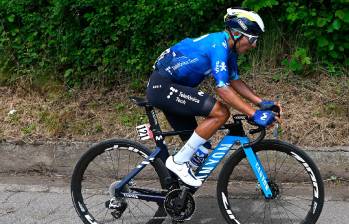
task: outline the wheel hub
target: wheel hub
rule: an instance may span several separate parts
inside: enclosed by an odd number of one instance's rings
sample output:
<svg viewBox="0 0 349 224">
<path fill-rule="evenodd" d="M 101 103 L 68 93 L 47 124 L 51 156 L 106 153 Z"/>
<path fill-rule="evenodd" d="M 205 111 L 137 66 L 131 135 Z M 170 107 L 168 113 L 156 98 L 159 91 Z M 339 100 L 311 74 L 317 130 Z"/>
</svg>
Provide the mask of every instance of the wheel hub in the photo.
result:
<svg viewBox="0 0 349 224">
<path fill-rule="evenodd" d="M 279 187 L 277 184 L 272 181 L 271 181 L 268 183 L 272 192 L 272 198 L 270 199 L 274 199 L 278 197 L 280 192 Z"/>
<path fill-rule="evenodd" d="M 276 183 L 272 181 L 268 181 L 268 184 L 270 189 L 272 193 L 272 197 L 270 198 L 266 198 L 262 189 L 263 188 L 259 188 L 262 194 L 265 198 L 267 200 L 274 199 L 278 197 L 280 193 L 279 187 Z"/>
</svg>

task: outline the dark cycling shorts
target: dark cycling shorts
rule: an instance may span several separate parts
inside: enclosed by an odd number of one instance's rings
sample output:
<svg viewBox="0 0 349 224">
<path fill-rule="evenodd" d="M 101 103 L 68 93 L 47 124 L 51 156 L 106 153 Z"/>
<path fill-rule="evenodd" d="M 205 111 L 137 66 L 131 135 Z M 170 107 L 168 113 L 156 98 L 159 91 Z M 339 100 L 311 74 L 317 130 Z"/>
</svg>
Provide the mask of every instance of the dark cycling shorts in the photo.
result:
<svg viewBox="0 0 349 224">
<path fill-rule="evenodd" d="M 158 71 L 154 71 L 150 78 L 147 89 L 147 97 L 149 102 L 154 106 L 162 110 L 174 130 L 192 130 L 196 128 L 197 124 L 194 116 L 200 116 L 207 117 L 210 113 L 216 103 L 216 99 L 209 95 L 192 87 L 185 86 L 175 83 L 171 78 L 161 74 Z M 181 135 L 181 140 L 187 140 L 191 135 Z"/>
<path fill-rule="evenodd" d="M 168 77 L 161 75 L 156 70 L 151 76 L 148 84 L 147 91 L 147 97 L 150 103 L 161 110 L 184 116 L 202 116 L 207 117 L 210 113 L 216 101 L 213 97 L 195 88 L 181 85 L 174 82 Z"/>
</svg>

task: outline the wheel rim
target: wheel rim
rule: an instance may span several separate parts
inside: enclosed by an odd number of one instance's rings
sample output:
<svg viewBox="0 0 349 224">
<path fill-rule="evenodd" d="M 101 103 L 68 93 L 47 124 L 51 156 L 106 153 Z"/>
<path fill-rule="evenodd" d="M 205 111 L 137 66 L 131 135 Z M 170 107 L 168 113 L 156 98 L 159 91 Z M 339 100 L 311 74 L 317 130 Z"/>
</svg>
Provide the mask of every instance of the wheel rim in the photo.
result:
<svg viewBox="0 0 349 224">
<path fill-rule="evenodd" d="M 246 158 L 243 158 L 230 174 L 229 183 L 225 187 L 226 191 L 222 193 L 222 197 L 226 197 L 227 203 L 226 208 L 229 218 L 237 221 L 241 223 L 301 223 L 305 220 L 311 220 L 313 213 L 316 209 L 314 205 L 318 203 L 319 197 L 318 193 L 320 189 L 316 189 L 314 185 L 314 171 L 309 172 L 310 166 L 301 161 L 295 155 L 284 152 L 272 150 L 264 150 L 256 152 L 270 180 L 271 188 L 276 194 L 273 199 L 265 199 Z"/>
<path fill-rule="evenodd" d="M 112 199 L 109 190 L 110 186 L 113 182 L 118 181 L 122 178 L 143 161 L 148 155 L 132 145 L 122 144 L 108 146 L 102 153 L 97 156 L 87 164 L 82 164 L 83 167 L 86 167 L 85 171 L 80 175 L 81 183 L 77 183 L 75 197 L 76 203 L 81 214 L 89 223 L 106 223 L 110 222 L 117 223 L 145 223 L 149 220 L 152 220 L 160 213 L 162 217 L 166 212 L 158 212 L 159 205 L 154 202 L 149 202 L 132 199 L 125 199 L 127 207 L 120 218 L 116 219 L 112 212 L 116 212 L 112 209 L 106 208 L 106 203 Z M 161 189 L 160 179 L 152 165 L 147 165 L 133 180 L 134 184 L 146 188 Z"/>
</svg>

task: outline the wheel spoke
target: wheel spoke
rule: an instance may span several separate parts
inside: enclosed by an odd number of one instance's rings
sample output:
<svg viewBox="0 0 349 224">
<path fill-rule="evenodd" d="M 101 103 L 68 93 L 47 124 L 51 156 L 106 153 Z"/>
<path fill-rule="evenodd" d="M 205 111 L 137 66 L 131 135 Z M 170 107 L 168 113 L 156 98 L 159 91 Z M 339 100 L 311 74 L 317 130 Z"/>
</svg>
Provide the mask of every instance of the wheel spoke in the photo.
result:
<svg viewBox="0 0 349 224">
<path fill-rule="evenodd" d="M 72 188 L 75 206 L 79 210 L 84 208 L 76 202 L 83 203 L 87 210 L 81 214 L 89 213 L 95 218 L 97 223 L 109 223 L 114 220 L 109 219 L 113 216 L 107 214 L 112 210 L 105 207 L 105 202 L 110 200 L 109 189 L 110 185 L 116 181 L 121 179 L 144 160 L 144 153 L 148 154 L 149 151 L 143 150 L 141 146 L 134 145 L 130 143 L 117 142 L 113 143 L 119 147 L 113 147 L 99 148 L 95 146 L 85 154 L 91 154 L 82 158 L 88 159 L 83 163 L 88 165 L 81 166 L 79 172 L 83 175 L 72 175 L 79 180 L 72 180 L 77 182 L 81 185 L 81 189 L 74 189 Z M 126 199 L 127 207 L 120 218 L 116 221 L 114 218 L 115 223 L 145 223 L 150 220 L 155 216 L 163 216 L 162 211 L 158 212 L 161 208 L 157 203 L 134 199 Z M 142 188 L 157 189 L 161 189 L 161 183 L 159 178 L 159 174 L 157 169 L 161 168 L 154 162 L 149 164 L 137 175 L 133 179 L 134 186 Z M 81 219 L 87 221 L 85 216 L 80 214 Z M 138 150 L 129 150 L 130 147 Z M 78 178 L 82 176 L 84 178 Z"/>
<path fill-rule="evenodd" d="M 222 170 L 222 173 L 226 172 L 228 183 L 224 184 L 222 192 L 226 191 L 228 196 L 229 204 L 235 217 L 241 217 L 241 223 L 255 223 L 256 221 L 260 223 L 292 223 L 307 222 L 309 212 L 312 208 L 313 197 L 312 180 L 310 176 L 306 171 L 304 165 L 297 160 L 290 152 L 290 147 L 288 144 L 284 149 L 282 145 L 276 147 L 273 145 L 269 147 L 262 145 L 259 150 L 254 147 L 254 150 L 266 171 L 271 185 L 271 189 L 277 198 L 266 200 L 257 182 L 250 182 L 256 179 L 254 172 L 253 174 L 249 163 L 244 155 L 232 160 L 230 171 Z M 295 153 L 305 160 L 312 169 L 314 165 L 304 155 L 297 153 L 295 148 Z M 316 216 L 320 214 L 313 214 L 312 219 Z M 321 198 L 321 204 L 324 198 Z M 320 178 L 316 177 L 317 181 Z"/>
</svg>

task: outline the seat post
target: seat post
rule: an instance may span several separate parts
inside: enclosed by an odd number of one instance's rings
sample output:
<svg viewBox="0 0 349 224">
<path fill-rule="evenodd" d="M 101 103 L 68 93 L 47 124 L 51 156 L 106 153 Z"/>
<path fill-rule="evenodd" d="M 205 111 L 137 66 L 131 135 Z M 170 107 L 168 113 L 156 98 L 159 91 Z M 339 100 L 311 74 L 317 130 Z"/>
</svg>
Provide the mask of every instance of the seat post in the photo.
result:
<svg viewBox="0 0 349 224">
<path fill-rule="evenodd" d="M 164 163 L 169 156 L 169 155 L 167 146 L 164 143 L 164 139 L 157 117 L 155 110 L 152 105 L 145 105 L 145 108 L 146 112 L 150 125 L 150 130 L 152 131 L 154 135 L 154 139 L 157 147 L 159 147 L 161 150 L 158 156 Z"/>
<path fill-rule="evenodd" d="M 155 132 L 161 132 L 160 125 L 159 125 L 157 117 L 154 109 L 153 106 L 149 105 L 145 105 L 146 114 L 148 118 L 150 124 L 150 128 L 152 132 L 154 132 L 155 135 Z"/>
</svg>

